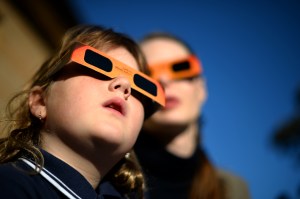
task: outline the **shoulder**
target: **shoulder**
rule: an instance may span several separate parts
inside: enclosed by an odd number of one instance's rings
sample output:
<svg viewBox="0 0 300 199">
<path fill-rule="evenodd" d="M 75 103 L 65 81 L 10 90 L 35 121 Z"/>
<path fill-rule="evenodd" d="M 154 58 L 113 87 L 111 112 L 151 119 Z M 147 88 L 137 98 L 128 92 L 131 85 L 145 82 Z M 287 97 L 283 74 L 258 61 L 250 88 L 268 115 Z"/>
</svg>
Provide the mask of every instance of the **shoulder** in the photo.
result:
<svg viewBox="0 0 300 199">
<path fill-rule="evenodd" d="M 121 198 L 119 199 L 123 198 L 123 197 L 119 191 L 110 183 L 112 182 L 110 182 L 105 179 L 99 184 L 101 185 L 97 188 L 99 189 L 98 191 L 103 198 Z"/>
<path fill-rule="evenodd" d="M 26 182 L 30 179 L 28 174 L 20 168 L 14 164 L 12 163 L 6 163 L 0 165 L 0 183 L 1 187 L 6 186 L 7 186 L 7 188 L 13 189 L 13 187 L 9 187 L 8 184 L 12 184 L 13 183 L 17 185 L 19 184 L 21 185 L 25 184 L 24 183 L 25 180 Z"/>
<path fill-rule="evenodd" d="M 224 186 L 226 191 L 227 198 L 234 199 L 238 199 L 242 198 L 245 199 L 251 199 L 249 189 L 247 182 L 240 176 L 230 171 L 222 169 L 217 169 L 217 171 L 218 175 Z"/>
<path fill-rule="evenodd" d="M 24 199 L 29 198 L 34 199 L 41 198 L 45 193 L 44 194 L 45 188 L 45 184 L 41 178 L 40 175 L 36 174 L 30 174 L 26 169 L 18 167 L 12 163 L 6 163 L 0 165 L 0 198 L 6 199 Z"/>
</svg>

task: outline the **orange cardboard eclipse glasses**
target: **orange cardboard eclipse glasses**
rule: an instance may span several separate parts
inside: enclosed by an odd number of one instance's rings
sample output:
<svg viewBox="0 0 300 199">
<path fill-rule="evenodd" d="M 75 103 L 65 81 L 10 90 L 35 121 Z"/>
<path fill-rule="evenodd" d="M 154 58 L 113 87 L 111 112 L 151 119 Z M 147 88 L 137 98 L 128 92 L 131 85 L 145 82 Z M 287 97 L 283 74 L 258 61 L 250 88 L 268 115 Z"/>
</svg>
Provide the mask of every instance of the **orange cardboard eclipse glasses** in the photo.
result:
<svg viewBox="0 0 300 199">
<path fill-rule="evenodd" d="M 179 60 L 172 62 L 165 62 L 157 64 L 151 65 L 150 66 L 151 77 L 158 80 L 162 78 L 162 79 L 169 80 L 174 80 L 188 78 L 194 77 L 202 73 L 202 66 L 200 61 L 195 55 L 191 55 L 185 59 Z"/>
<path fill-rule="evenodd" d="M 144 95 L 151 99 L 160 105 L 165 107 L 165 97 L 163 89 L 159 83 L 155 80 L 151 78 L 143 73 L 121 62 L 98 50 L 89 46 L 83 44 L 77 43 L 73 49 L 73 50 L 66 54 L 59 64 L 65 65 L 71 62 L 74 62 L 91 69 L 104 75 L 110 78 L 114 78 L 118 76 L 123 76 L 127 77 L 130 82 L 131 88 Z"/>
</svg>

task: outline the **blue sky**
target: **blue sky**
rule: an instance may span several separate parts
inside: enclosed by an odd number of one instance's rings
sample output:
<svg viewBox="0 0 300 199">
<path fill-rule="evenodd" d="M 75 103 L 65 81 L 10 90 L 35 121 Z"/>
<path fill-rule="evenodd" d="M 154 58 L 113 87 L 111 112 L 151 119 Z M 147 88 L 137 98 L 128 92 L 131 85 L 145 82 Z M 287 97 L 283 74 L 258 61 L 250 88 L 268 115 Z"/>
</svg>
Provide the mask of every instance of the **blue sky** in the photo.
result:
<svg viewBox="0 0 300 199">
<path fill-rule="evenodd" d="M 299 169 L 291 157 L 273 149 L 270 144 L 270 139 L 276 129 L 283 125 L 295 112 L 295 94 L 300 85 L 300 4 L 296 1 L 226 1 L 222 0 L 206 1 L 149 1 L 131 0 L 125 1 L 119 0 L 111 1 L 89 0 L 72 0 L 72 6 L 82 23 L 98 24 L 107 26 L 128 34 L 138 41 L 146 33 L 158 30 L 171 32 L 181 37 L 189 43 L 201 59 L 204 67 L 209 96 L 204 108 L 205 125 L 203 135 L 203 143 L 213 162 L 220 167 L 231 170 L 240 175 L 247 180 L 253 199 L 273 199 L 282 192 L 286 192 L 292 198 L 296 198 L 296 187 L 300 185 L 300 174 Z"/>
</svg>

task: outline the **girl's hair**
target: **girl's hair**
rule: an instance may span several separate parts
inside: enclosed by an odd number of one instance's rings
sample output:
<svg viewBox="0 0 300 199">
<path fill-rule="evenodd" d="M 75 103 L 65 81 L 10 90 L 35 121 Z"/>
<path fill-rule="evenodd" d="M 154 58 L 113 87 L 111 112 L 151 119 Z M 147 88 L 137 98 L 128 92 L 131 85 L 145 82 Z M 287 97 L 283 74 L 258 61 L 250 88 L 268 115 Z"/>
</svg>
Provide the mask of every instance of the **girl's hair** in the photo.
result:
<svg viewBox="0 0 300 199">
<path fill-rule="evenodd" d="M 216 170 L 213 165 L 210 161 L 204 150 L 200 150 L 199 160 L 200 164 L 194 176 L 189 193 L 189 198 L 194 199 L 225 199 L 225 191 L 222 182 L 219 178 Z M 140 42 L 141 44 L 157 39 L 165 39 L 173 41 L 178 43 L 184 47 L 191 54 L 195 54 L 191 47 L 182 39 L 172 34 L 164 32 L 154 32 L 145 36 Z M 199 131 L 198 138 L 198 144 L 200 144 L 201 137 L 201 133 Z M 201 128 L 201 124 L 199 124 L 199 128 Z"/>
<path fill-rule="evenodd" d="M 146 61 L 137 44 L 125 34 L 118 33 L 110 29 L 99 26 L 87 25 L 78 25 L 68 30 L 62 39 L 61 45 L 54 53 L 39 69 L 34 75 L 23 91 L 13 96 L 6 106 L 6 118 L 3 125 L 4 136 L 0 140 L 0 163 L 10 162 L 15 160 L 24 155 L 28 155 L 39 165 L 43 166 L 44 160 L 40 150 L 41 142 L 41 136 L 40 131 L 44 123 L 30 113 L 28 102 L 28 98 L 31 88 L 38 85 L 42 87 L 46 93 L 52 81 L 56 81 L 52 71 L 56 71 L 59 64 L 57 64 L 71 47 L 77 42 L 82 43 L 103 51 L 107 51 L 119 47 L 123 47 L 129 51 L 137 61 L 140 70 L 147 74 Z M 110 172 L 106 177 L 125 194 L 131 193 L 133 191 L 137 192 L 142 195 L 144 184 L 144 180 L 138 163 L 133 151 L 130 158 L 124 158 L 114 168 L 115 173 Z"/>
</svg>

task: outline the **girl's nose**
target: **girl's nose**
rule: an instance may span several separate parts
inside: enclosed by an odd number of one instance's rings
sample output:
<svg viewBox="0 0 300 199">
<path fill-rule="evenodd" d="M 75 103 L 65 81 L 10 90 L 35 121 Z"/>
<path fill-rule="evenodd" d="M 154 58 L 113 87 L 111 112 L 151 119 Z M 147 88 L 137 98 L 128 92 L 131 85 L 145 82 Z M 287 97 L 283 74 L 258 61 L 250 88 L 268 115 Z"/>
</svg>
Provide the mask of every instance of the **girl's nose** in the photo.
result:
<svg viewBox="0 0 300 199">
<path fill-rule="evenodd" d="M 109 90 L 111 91 L 115 91 L 122 92 L 124 96 L 124 98 L 126 101 L 131 94 L 131 86 L 129 81 L 126 77 L 120 76 L 117 77 L 111 80 L 111 82 L 109 86 Z"/>
</svg>

